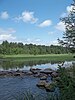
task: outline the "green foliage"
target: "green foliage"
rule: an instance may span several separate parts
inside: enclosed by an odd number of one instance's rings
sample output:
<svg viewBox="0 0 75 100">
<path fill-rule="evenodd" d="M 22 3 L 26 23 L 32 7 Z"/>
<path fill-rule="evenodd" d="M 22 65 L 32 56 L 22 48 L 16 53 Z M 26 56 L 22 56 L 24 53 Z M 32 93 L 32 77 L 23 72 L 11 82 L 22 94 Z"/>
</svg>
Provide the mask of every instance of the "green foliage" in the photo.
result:
<svg viewBox="0 0 75 100">
<path fill-rule="evenodd" d="M 20 95 L 22 96 L 18 96 L 14 98 L 17 100 L 35 100 L 35 99 L 34 95 L 30 92 L 29 91 L 27 92 Z"/>
<path fill-rule="evenodd" d="M 58 73 L 59 71 L 60 81 L 58 83 L 58 85 L 60 89 L 60 100 L 75 100 L 75 64 L 73 67 L 68 69 L 59 67 Z"/>
<path fill-rule="evenodd" d="M 18 55 L 14 54 L 16 55 L 3 55 L 3 57 L 2 58 L 7 61 L 17 61 L 21 62 L 26 61 L 32 61 L 33 62 L 38 61 L 42 62 L 40 61 L 50 62 L 51 60 L 52 63 L 56 62 L 69 61 L 74 61 L 75 59 L 72 54 L 49 54 L 37 55 L 23 54 L 16 54 Z"/>
<path fill-rule="evenodd" d="M 50 46 L 40 45 L 26 44 L 25 45 L 22 43 L 18 43 L 10 42 L 10 43 L 7 41 L 3 41 L 2 45 L 1 43 L 0 46 L 0 54 L 8 54 L 6 55 L 11 54 L 9 55 L 18 54 L 31 54 L 35 55 L 42 54 L 60 54 L 69 53 L 70 51 L 70 50 L 64 47 L 60 46 L 56 46 L 52 45 Z"/>
<path fill-rule="evenodd" d="M 71 48 L 73 53 L 75 53 L 75 4 L 75 0 L 73 0 L 74 2 L 71 6 L 72 6 L 72 10 L 70 10 L 70 11 L 66 17 L 62 18 L 61 17 L 61 21 L 65 24 L 65 33 L 63 35 L 63 40 L 58 39 L 59 43 L 66 46 L 66 47 L 70 47 Z"/>
</svg>

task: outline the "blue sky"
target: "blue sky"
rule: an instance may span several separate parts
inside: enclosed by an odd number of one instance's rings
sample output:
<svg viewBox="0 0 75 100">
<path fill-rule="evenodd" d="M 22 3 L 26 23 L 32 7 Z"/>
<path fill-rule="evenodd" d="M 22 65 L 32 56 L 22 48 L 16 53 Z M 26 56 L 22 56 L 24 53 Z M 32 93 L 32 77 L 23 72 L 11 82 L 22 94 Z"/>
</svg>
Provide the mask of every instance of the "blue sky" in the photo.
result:
<svg viewBox="0 0 75 100">
<path fill-rule="evenodd" d="M 71 10 L 71 6 L 70 5 L 72 2 L 72 0 L 0 0 L 0 42 L 5 41 L 3 40 L 8 40 L 10 42 L 22 42 L 26 44 L 27 43 L 40 44 L 49 45 L 53 44 L 56 45 L 57 43 L 57 37 L 62 38 L 63 34 L 64 30 L 65 31 L 64 27 L 65 27 L 63 23 L 60 21 L 60 17 L 64 17 Z"/>
</svg>

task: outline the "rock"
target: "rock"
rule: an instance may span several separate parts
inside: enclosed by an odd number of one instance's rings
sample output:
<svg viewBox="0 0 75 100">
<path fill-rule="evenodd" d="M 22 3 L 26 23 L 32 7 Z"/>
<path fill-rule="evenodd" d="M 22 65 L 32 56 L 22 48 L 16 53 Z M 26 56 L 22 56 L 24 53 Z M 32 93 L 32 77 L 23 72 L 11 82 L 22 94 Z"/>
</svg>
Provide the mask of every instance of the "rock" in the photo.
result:
<svg viewBox="0 0 75 100">
<path fill-rule="evenodd" d="M 19 68 L 17 71 L 16 69 L 16 72 L 20 72 Z"/>
<path fill-rule="evenodd" d="M 15 73 L 14 76 L 20 76 L 20 73 Z"/>
<path fill-rule="evenodd" d="M 29 71 L 25 74 L 28 75 L 33 75 L 33 73 Z"/>
<path fill-rule="evenodd" d="M 18 70 L 16 71 L 9 71 L 8 76 L 23 76 L 24 74 L 22 71 Z"/>
<path fill-rule="evenodd" d="M 33 74 L 35 78 L 36 77 L 41 78 L 44 76 L 48 77 L 47 76 L 47 75 L 43 73 L 38 72 L 37 74 Z"/>
<path fill-rule="evenodd" d="M 39 77 L 40 79 L 41 74 L 39 73 L 35 74 L 34 73 L 34 77 Z"/>
<path fill-rule="evenodd" d="M 0 76 L 5 76 L 6 74 L 7 73 L 1 72 L 0 71 Z"/>
<path fill-rule="evenodd" d="M 0 76 L 8 76 L 9 75 L 9 71 L 0 71 Z"/>
<path fill-rule="evenodd" d="M 47 89 L 45 90 L 48 92 L 54 92 L 56 84 L 56 82 L 50 82 L 52 83 L 47 82 L 44 80 L 40 81 L 35 85 L 41 88 Z"/>
<path fill-rule="evenodd" d="M 35 68 L 37 69 L 33 68 L 30 68 L 30 70 L 33 74 L 37 74 L 41 69 Z"/>
<path fill-rule="evenodd" d="M 18 71 L 9 70 L 11 71 L 0 71 L 0 76 L 5 76 L 3 77 L 12 76 L 21 76 L 26 75 L 25 72 L 17 70 Z"/>
<path fill-rule="evenodd" d="M 23 73 L 19 72 L 17 72 L 12 75 L 14 76 L 23 76 Z"/>
<path fill-rule="evenodd" d="M 12 76 L 16 73 L 13 71 L 9 71 L 7 75 L 8 76 Z"/>
<path fill-rule="evenodd" d="M 50 75 L 53 77 L 58 77 L 58 73 L 56 72 L 54 72 Z"/>
<path fill-rule="evenodd" d="M 36 85 L 36 86 L 45 88 L 46 81 L 44 79 L 43 81 L 39 81 Z"/>
<path fill-rule="evenodd" d="M 47 75 L 45 75 L 41 77 L 40 80 L 47 80 Z"/>
<path fill-rule="evenodd" d="M 47 92 L 54 92 L 56 83 L 52 82 L 53 83 L 47 83 L 45 84 L 45 88 Z"/>
</svg>

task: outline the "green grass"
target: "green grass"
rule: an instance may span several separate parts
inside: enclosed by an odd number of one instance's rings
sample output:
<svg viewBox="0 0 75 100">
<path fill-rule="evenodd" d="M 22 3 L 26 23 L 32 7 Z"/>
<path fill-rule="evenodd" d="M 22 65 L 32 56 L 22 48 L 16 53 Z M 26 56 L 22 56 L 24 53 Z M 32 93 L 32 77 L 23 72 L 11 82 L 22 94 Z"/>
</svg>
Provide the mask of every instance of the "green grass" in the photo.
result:
<svg viewBox="0 0 75 100">
<path fill-rule="evenodd" d="M 72 54 L 54 54 L 40 55 L 25 55 L 21 54 L 23 55 L 19 54 L 17 55 L 4 55 L 3 54 L 2 59 L 14 60 L 18 60 L 22 61 L 20 60 L 25 61 L 29 61 L 38 60 L 42 60 L 55 61 L 73 61 L 71 60 L 75 61 L 75 57 L 74 59 Z"/>
</svg>

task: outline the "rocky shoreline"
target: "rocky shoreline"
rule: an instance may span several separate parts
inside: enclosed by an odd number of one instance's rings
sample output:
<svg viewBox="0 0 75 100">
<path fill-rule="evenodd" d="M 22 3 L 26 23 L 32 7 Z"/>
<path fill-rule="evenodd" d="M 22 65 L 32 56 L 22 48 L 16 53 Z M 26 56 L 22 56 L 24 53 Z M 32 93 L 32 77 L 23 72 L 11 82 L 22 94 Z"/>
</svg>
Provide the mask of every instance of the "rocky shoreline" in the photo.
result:
<svg viewBox="0 0 75 100">
<path fill-rule="evenodd" d="M 52 70 L 48 68 L 43 70 L 41 69 L 35 68 L 37 69 L 33 68 L 30 68 L 30 70 L 26 70 L 20 71 L 22 70 L 11 71 L 13 70 L 9 71 L 0 71 L 0 77 L 19 77 L 23 78 L 25 76 L 30 76 L 34 77 L 39 78 L 39 82 L 35 85 L 38 87 L 44 89 L 46 89 L 46 91 L 53 92 L 56 87 L 56 81 L 60 80 L 59 79 L 59 76 L 57 71 Z"/>
</svg>

